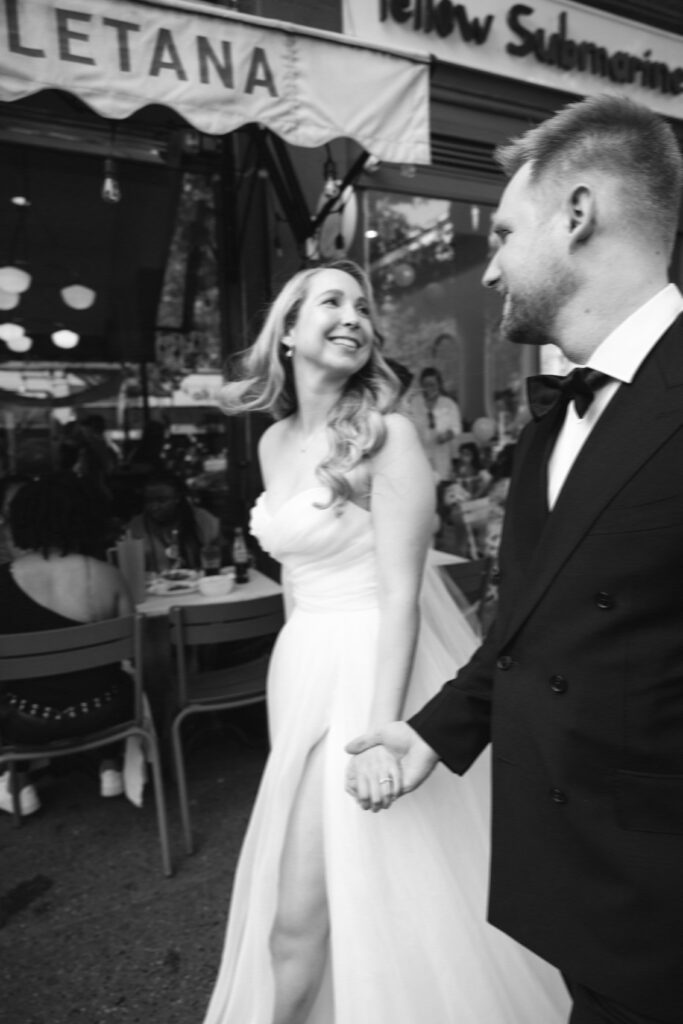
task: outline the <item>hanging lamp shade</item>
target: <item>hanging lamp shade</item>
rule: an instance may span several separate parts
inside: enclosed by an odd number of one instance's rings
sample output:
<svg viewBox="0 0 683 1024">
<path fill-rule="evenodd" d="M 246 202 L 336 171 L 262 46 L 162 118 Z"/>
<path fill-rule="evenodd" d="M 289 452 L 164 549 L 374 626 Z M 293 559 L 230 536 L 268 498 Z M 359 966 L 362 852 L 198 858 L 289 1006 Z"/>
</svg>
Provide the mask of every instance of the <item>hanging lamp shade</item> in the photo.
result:
<svg viewBox="0 0 683 1024">
<path fill-rule="evenodd" d="M 22 325 L 12 322 L 0 323 L 0 338 L 9 345 L 11 343 L 25 335 L 25 331 Z"/>
<path fill-rule="evenodd" d="M 0 289 L 6 292 L 15 293 L 23 293 L 30 287 L 32 279 L 30 274 L 26 271 L 19 267 L 14 265 L 0 266 Z"/>
<path fill-rule="evenodd" d="M 33 345 L 33 339 L 25 334 L 19 336 L 14 338 L 10 341 L 7 341 L 7 347 L 14 353 L 20 354 L 29 351 Z"/>
<path fill-rule="evenodd" d="M 20 300 L 19 294 L 5 291 L 0 288 L 0 310 L 5 310 L 5 311 L 13 309 L 17 306 Z"/>
<path fill-rule="evenodd" d="M 96 300 L 96 293 L 93 289 L 81 284 L 75 283 L 65 287 L 60 290 L 60 294 L 65 304 L 69 307 L 76 310 L 82 310 L 90 308 Z"/>
<path fill-rule="evenodd" d="M 59 348 L 64 349 L 72 349 L 78 344 L 80 337 L 78 333 L 66 328 L 56 329 L 51 335 L 52 342 Z"/>
</svg>

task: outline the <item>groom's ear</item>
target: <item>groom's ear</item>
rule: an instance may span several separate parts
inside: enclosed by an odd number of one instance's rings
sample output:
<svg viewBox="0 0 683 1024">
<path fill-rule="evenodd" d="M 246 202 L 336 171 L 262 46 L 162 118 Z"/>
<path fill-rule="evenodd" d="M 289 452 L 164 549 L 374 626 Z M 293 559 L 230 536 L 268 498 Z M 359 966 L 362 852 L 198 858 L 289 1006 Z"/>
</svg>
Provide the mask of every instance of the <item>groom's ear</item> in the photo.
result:
<svg viewBox="0 0 683 1024">
<path fill-rule="evenodd" d="M 570 251 L 586 243 L 594 233 L 597 221 L 597 199 L 594 191 L 588 184 L 580 184 L 573 188 L 567 199 L 566 214 L 566 221 L 569 234 Z"/>
</svg>

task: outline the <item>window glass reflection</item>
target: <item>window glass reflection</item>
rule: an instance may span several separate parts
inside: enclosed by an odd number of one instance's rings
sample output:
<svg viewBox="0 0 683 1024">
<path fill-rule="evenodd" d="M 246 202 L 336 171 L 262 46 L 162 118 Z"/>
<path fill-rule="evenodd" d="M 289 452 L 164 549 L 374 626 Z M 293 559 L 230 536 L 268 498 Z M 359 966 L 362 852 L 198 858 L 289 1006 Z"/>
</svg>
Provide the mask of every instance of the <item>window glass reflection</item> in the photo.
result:
<svg viewBox="0 0 683 1024">
<path fill-rule="evenodd" d="M 440 371 L 445 393 L 457 400 L 467 432 L 481 419 L 490 421 L 481 432 L 494 430 L 497 443 L 515 437 L 528 416 L 522 382 L 529 371 L 529 352 L 499 340 L 500 297 L 482 286 L 481 280 L 487 261 L 488 235 L 493 205 L 368 190 L 365 195 L 366 260 L 378 301 L 382 329 L 387 340 L 387 354 L 409 368 L 416 382 L 422 369 L 430 365 Z"/>
</svg>

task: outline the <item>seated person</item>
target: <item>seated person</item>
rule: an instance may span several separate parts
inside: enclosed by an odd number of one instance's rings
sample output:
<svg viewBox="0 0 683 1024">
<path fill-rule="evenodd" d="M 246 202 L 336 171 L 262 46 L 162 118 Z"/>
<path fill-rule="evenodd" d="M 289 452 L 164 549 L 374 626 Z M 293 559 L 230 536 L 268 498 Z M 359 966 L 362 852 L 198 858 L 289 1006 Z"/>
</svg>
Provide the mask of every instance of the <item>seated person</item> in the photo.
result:
<svg viewBox="0 0 683 1024">
<path fill-rule="evenodd" d="M 144 489 L 142 514 L 133 517 L 128 526 L 133 536 L 145 540 L 145 564 L 148 571 L 159 573 L 179 566 L 197 570 L 201 565 L 200 553 L 203 546 L 219 542 L 220 526 L 218 519 L 207 511 L 192 504 L 181 479 L 171 474 L 160 473 L 149 476 Z"/>
<path fill-rule="evenodd" d="M 470 498 L 479 498 L 485 494 L 491 481 L 491 475 L 483 468 L 481 457 L 478 446 L 471 442 L 465 442 L 460 445 L 453 478 L 466 491 Z"/>
<path fill-rule="evenodd" d="M 486 493 L 491 507 L 490 518 L 494 519 L 498 517 L 502 519 L 510 483 L 514 454 L 516 447 L 516 443 L 508 443 L 499 452 L 491 465 L 490 480 Z"/>
<path fill-rule="evenodd" d="M 130 614 L 132 609 L 123 579 L 115 568 L 91 556 L 91 552 L 100 549 L 104 518 L 99 500 L 88 484 L 71 473 L 61 473 L 22 485 L 9 507 L 9 524 L 16 555 L 11 562 L 0 567 L 0 632 L 8 634 L 58 629 Z M 53 676 L 0 684 L 0 733 L 7 742 L 40 743 L 80 735 L 127 720 L 132 712 L 133 681 L 117 664 Z M 117 796 L 123 792 L 119 745 L 100 750 L 100 795 Z M 39 798 L 26 773 L 20 773 L 20 807 L 22 814 L 31 814 L 40 807 Z M 8 772 L 0 777 L 0 810 L 12 812 Z"/>
<path fill-rule="evenodd" d="M 5 564 L 11 561 L 14 554 L 12 540 L 9 525 L 9 507 L 14 496 L 23 485 L 30 481 L 29 477 L 18 475 L 10 475 L 0 479 L 0 564 Z"/>
</svg>

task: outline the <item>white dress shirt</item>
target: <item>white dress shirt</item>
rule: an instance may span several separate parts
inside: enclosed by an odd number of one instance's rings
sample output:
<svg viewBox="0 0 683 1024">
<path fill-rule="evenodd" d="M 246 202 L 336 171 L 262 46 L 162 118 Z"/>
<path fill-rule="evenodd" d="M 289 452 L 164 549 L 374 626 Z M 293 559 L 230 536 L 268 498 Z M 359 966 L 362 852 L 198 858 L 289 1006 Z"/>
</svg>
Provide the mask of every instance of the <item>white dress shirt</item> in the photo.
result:
<svg viewBox="0 0 683 1024">
<path fill-rule="evenodd" d="M 621 385 L 631 383 L 639 367 L 656 343 L 683 311 L 683 296 L 675 284 L 669 284 L 633 313 L 605 338 L 592 355 L 587 365 L 615 379 L 596 391 L 593 400 L 583 418 L 578 418 L 573 401 L 568 404 L 566 415 L 548 462 L 548 506 L 552 509 L 570 470 L 578 454 L 601 415 Z"/>
</svg>

